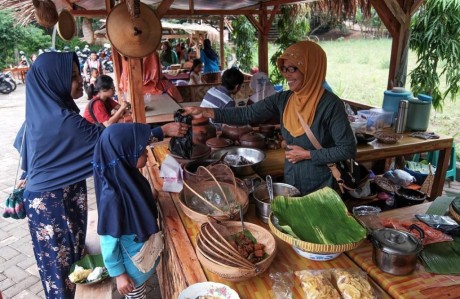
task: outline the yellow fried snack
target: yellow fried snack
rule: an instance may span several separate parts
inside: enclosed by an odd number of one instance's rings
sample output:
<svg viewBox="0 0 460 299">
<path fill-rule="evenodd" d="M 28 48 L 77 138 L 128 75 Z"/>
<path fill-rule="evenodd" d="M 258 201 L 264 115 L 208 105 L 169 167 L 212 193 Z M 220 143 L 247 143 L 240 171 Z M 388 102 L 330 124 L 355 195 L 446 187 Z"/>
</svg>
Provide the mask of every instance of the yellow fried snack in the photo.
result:
<svg viewBox="0 0 460 299">
<path fill-rule="evenodd" d="M 373 299 L 374 297 L 372 288 L 369 283 L 366 277 L 357 273 L 351 273 L 345 270 L 341 269 L 331 269 L 332 275 L 333 280 L 334 279 L 335 283 L 341 294 L 344 299 Z"/>
<path fill-rule="evenodd" d="M 341 298 L 337 290 L 333 286 L 327 277 L 329 273 L 323 272 L 313 273 L 310 271 L 298 271 L 294 274 L 300 278 L 302 288 L 304 291 L 307 299 L 339 299 Z"/>
<path fill-rule="evenodd" d="M 69 280 L 70 278 L 71 282 L 76 283 L 80 282 L 85 281 L 92 271 L 92 269 L 84 269 L 84 268 L 77 265 L 74 270 L 69 276 Z"/>
</svg>

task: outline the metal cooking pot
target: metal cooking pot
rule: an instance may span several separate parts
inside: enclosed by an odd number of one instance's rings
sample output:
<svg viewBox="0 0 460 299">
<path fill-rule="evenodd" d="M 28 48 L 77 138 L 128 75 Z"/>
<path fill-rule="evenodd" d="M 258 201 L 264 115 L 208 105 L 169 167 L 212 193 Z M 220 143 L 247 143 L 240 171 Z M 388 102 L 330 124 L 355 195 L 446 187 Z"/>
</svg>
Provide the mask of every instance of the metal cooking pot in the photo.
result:
<svg viewBox="0 0 460 299">
<path fill-rule="evenodd" d="M 256 213 L 257 217 L 261 219 L 263 222 L 268 223 L 269 216 L 271 212 L 271 204 L 269 200 L 269 196 L 267 186 L 265 183 L 260 185 L 254 190 L 253 194 L 256 204 Z M 292 197 L 300 195 L 300 191 L 295 187 L 291 185 L 284 183 L 273 183 L 273 197 L 279 196 L 283 196 Z"/>
<path fill-rule="evenodd" d="M 422 241 L 424 237 L 424 234 L 422 229 L 415 225 L 411 225 L 409 228 L 410 230 L 414 229 L 418 231 L 420 235 L 420 239 L 418 239 L 409 232 L 405 232 L 394 229 L 388 228 L 379 229 L 372 232 L 371 239 L 373 246 L 373 261 L 381 270 L 387 273 L 395 275 L 407 275 L 413 272 L 417 262 L 417 255 L 423 248 Z"/>
</svg>

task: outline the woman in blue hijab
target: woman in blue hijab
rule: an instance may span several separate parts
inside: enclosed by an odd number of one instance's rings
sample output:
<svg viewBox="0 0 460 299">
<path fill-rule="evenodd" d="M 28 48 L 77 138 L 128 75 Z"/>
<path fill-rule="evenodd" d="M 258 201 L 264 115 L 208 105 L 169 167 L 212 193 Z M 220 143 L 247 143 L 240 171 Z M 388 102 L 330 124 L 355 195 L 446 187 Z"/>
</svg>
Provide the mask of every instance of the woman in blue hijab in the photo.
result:
<svg viewBox="0 0 460 299">
<path fill-rule="evenodd" d="M 27 183 L 24 195 L 25 205 L 34 251 L 46 298 L 73 298 L 75 286 L 68 278 L 70 266 L 81 258 L 85 243 L 87 216 L 87 191 L 85 179 L 92 175 L 91 159 L 96 142 L 101 132 L 100 128 L 91 124 L 79 115 L 79 109 L 73 100 L 83 96 L 82 82 L 77 56 L 73 53 L 64 53 L 51 52 L 40 55 L 27 73 L 26 96 L 26 114 L 24 144 L 22 151 L 23 162 L 22 167 L 27 173 Z M 22 140 L 23 129 L 18 134 Z"/>
<path fill-rule="evenodd" d="M 139 270 L 133 263 L 132 258 L 139 252 L 146 241 L 151 237 L 157 237 L 161 239 L 157 223 L 158 213 L 155 200 L 148 181 L 137 169 L 144 167 L 147 159 L 146 147 L 149 140 L 150 132 L 149 126 L 142 124 L 114 124 L 105 129 L 95 148 L 93 165 L 94 169 L 94 179 L 98 212 L 98 231 L 104 263 L 111 277 L 116 277 L 117 287 L 120 293 L 128 298 L 145 298 L 145 282 L 153 273 L 158 262 L 162 247 L 157 249 L 151 258 L 152 264 L 144 272 Z"/>
</svg>

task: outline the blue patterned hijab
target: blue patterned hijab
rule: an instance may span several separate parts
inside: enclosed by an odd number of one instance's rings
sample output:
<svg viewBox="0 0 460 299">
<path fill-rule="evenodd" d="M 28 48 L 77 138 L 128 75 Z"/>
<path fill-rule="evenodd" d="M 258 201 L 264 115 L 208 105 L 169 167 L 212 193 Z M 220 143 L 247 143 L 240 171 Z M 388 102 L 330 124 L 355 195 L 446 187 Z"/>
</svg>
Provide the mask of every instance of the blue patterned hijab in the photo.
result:
<svg viewBox="0 0 460 299">
<path fill-rule="evenodd" d="M 28 174 L 27 190 L 37 192 L 56 190 L 78 182 L 92 175 L 92 167 L 91 162 L 94 146 L 102 129 L 91 124 L 78 114 L 79 110 L 71 95 L 73 62 L 78 64 L 78 57 L 72 52 L 66 53 L 50 52 L 39 55 L 26 76 L 26 131 L 24 145 L 22 152 L 23 160 L 22 167 Z M 18 150 L 22 139 L 23 127 L 18 133 L 15 144 Z"/>
<path fill-rule="evenodd" d="M 126 235 L 136 235 L 136 242 L 144 242 L 153 234 L 159 231 L 156 220 L 158 215 L 155 201 L 149 183 L 136 167 L 138 159 L 146 147 L 150 134 L 150 126 L 133 122 L 132 124 L 113 124 L 104 130 L 95 148 L 93 164 L 94 170 L 94 180 L 98 213 L 98 227 L 97 231 L 99 235 L 109 235 L 116 238 Z"/>
</svg>

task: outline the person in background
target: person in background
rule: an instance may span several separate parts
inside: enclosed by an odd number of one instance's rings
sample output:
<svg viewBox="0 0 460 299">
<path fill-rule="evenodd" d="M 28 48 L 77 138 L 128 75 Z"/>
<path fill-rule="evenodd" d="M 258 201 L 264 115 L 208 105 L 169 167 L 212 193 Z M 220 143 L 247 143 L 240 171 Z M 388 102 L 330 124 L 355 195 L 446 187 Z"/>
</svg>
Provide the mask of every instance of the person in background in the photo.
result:
<svg viewBox="0 0 460 299">
<path fill-rule="evenodd" d="M 98 123 L 102 124 L 106 127 L 118 122 L 123 118 L 123 116 L 127 111 L 128 103 L 120 98 L 117 103 L 113 98 L 115 90 L 113 79 L 107 75 L 101 75 L 96 80 L 94 85 L 90 84 L 87 91 L 88 99 L 91 99 L 87 105 L 85 110 L 83 116 L 87 121 L 94 124 Z M 113 115 L 111 111 L 115 111 Z"/>
<path fill-rule="evenodd" d="M 79 114 L 79 110 L 74 100 L 83 96 L 82 81 L 77 56 L 73 53 L 48 52 L 40 55 L 27 73 L 25 123 L 19 132 L 14 146 L 19 150 L 24 136 L 24 145 L 22 151 L 22 168 L 27 174 L 27 182 L 24 194 L 24 204 L 33 245 L 33 249 L 46 298 L 74 298 L 75 286 L 68 278 L 71 265 L 82 258 L 85 243 L 87 216 L 87 196 L 86 179 L 92 175 L 91 163 L 94 147 L 102 129 L 90 124 Z"/>
<path fill-rule="evenodd" d="M 102 64 L 95 51 L 91 51 L 90 57 L 87 59 L 83 67 L 83 74 L 85 74 L 87 82 L 89 82 L 90 78 L 90 71 L 92 68 L 96 68 L 99 72 L 99 74 L 105 74 L 105 70 L 103 69 Z"/>
<path fill-rule="evenodd" d="M 285 182 L 298 188 L 303 196 L 326 186 L 336 187 L 334 179 L 327 164 L 353 158 L 356 154 L 356 145 L 354 135 L 349 123 L 343 101 L 334 94 L 326 90 L 323 86 L 326 77 L 327 59 L 325 52 L 318 44 L 310 41 L 300 41 L 287 48 L 277 61 L 278 70 L 284 75 L 290 90 L 276 93 L 252 105 L 242 107 L 223 109 L 192 107 L 185 108 L 184 115 L 192 115 L 196 118 L 207 117 L 211 118 L 214 122 L 241 125 L 252 123 L 261 123 L 273 117 L 277 117 L 281 125 L 281 133 L 287 145 L 285 153 L 284 176 Z M 323 148 L 317 150 L 305 133 L 299 117 L 308 125 Z"/>
<path fill-rule="evenodd" d="M 178 58 L 176 53 L 172 48 L 169 42 L 170 41 L 163 41 L 161 46 L 160 61 L 162 66 L 164 67 L 168 67 L 173 64 L 177 64 L 178 62 Z"/>
<path fill-rule="evenodd" d="M 90 70 L 90 74 L 91 76 L 89 82 L 90 85 L 94 85 L 96 81 L 99 76 L 99 70 L 97 68 L 93 68 Z"/>
<path fill-rule="evenodd" d="M 30 58 L 30 66 L 34 63 L 37 58 L 37 54 L 33 53 Z"/>
<path fill-rule="evenodd" d="M 202 78 L 201 72 L 202 72 L 203 65 L 201 60 L 199 59 L 194 59 L 193 62 L 190 73 L 190 79 L 188 84 L 191 85 L 201 84 L 206 83 Z"/>
<path fill-rule="evenodd" d="M 215 83 L 218 81 L 219 65 L 219 57 L 216 52 L 212 48 L 210 39 L 204 39 L 203 44 L 203 49 L 200 50 L 200 59 L 204 65 L 203 77 L 206 82 L 211 83 Z"/>
<path fill-rule="evenodd" d="M 24 51 L 20 51 L 19 53 L 20 57 L 20 62 L 19 60 L 18 67 L 20 67 L 25 68 L 30 66 L 30 64 Z"/>
<path fill-rule="evenodd" d="M 222 84 L 216 87 L 213 87 L 207 91 L 199 107 L 220 108 L 227 108 L 236 106 L 235 102 L 231 96 L 235 94 L 240 90 L 241 86 L 244 81 L 244 76 L 242 72 L 235 68 L 232 68 L 225 70 L 222 76 Z"/>
<path fill-rule="evenodd" d="M 145 273 L 139 270 L 134 264 L 132 259 L 142 248 L 149 238 L 162 238 L 158 222 L 158 212 L 156 200 L 153 195 L 149 183 L 139 170 L 146 165 L 147 157 L 147 146 L 151 134 L 149 126 L 144 124 L 135 123 L 133 124 L 115 124 L 105 129 L 95 149 L 93 162 L 94 172 L 94 179 L 98 216 L 98 224 L 97 229 L 100 239 L 101 250 L 104 262 L 110 276 L 115 277 L 118 291 L 127 298 L 146 298 L 146 288 L 145 283 L 154 272 L 159 262 L 162 246 L 158 246 L 152 258 L 153 266 Z"/>
</svg>

